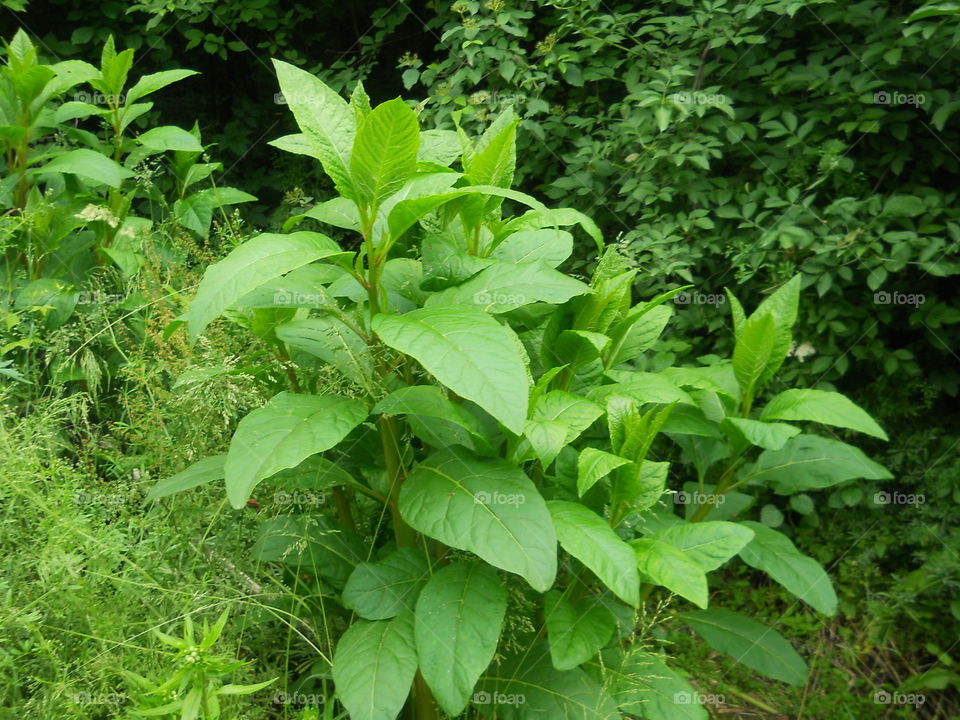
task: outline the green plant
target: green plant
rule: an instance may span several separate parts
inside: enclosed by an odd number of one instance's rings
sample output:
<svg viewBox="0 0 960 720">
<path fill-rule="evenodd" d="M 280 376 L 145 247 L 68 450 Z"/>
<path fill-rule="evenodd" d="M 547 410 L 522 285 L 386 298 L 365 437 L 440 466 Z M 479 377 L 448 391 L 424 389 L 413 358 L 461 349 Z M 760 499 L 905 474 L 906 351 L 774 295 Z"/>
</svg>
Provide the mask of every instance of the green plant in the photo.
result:
<svg viewBox="0 0 960 720">
<path fill-rule="evenodd" d="M 411 714 L 421 720 L 447 715 L 618 717 L 622 713 L 664 718 L 707 716 L 689 683 L 666 666 L 636 622 L 654 588 L 662 587 L 699 607 L 680 616 L 709 643 L 758 671 L 788 683 L 803 683 L 807 665 L 783 637 L 748 617 L 708 606 L 707 574 L 737 555 L 825 615 L 836 612 L 836 597 L 826 572 L 779 533 L 758 522 L 732 520 L 752 502 L 744 487 L 765 486 L 785 495 L 831 486 L 852 477 L 885 478 L 889 473 L 849 444 L 802 431 L 794 422 L 813 422 L 886 437 L 869 415 L 837 392 L 791 389 L 757 402 L 790 351 L 801 278 L 789 280 L 748 316 L 731 293 L 735 343 L 731 362 L 646 373 L 634 364 L 663 330 L 675 290 L 634 305 L 630 291 L 637 273 L 614 248 L 603 250 L 588 284 L 557 270 L 573 251 L 573 234 L 560 228 L 579 225 L 599 244 L 602 240 L 590 219 L 571 209 L 549 209 L 512 186 L 518 117 L 505 112 L 477 139 L 462 131 L 421 131 L 415 113 L 399 98 L 372 108 L 360 84 L 347 102 L 311 74 L 275 60 L 281 87 L 302 131 L 272 144 L 318 159 L 340 194 L 288 223 L 313 220 L 351 230 L 360 237 L 349 252 L 316 231 L 259 234 L 207 270 L 182 324 L 193 339 L 224 313 L 287 361 L 289 387 L 240 421 L 226 454 L 207 458 L 153 488 L 154 498 L 223 478 L 231 505 L 241 509 L 262 483 L 290 490 L 329 491 L 334 509 L 272 517 L 263 523 L 253 554 L 316 578 L 325 624 L 346 625 L 327 658 L 341 703 L 355 720 L 396 718 L 412 691 Z M 650 458 L 661 434 L 676 440 L 694 483 L 683 519 L 662 504 L 670 463 Z M 534 616 L 502 635 L 508 603 L 534 609 Z M 530 208 L 518 216 L 502 215 L 505 200 Z M 329 372 L 339 378 L 339 391 L 329 392 Z"/>
<path fill-rule="evenodd" d="M 129 670 L 121 672 L 135 689 L 137 696 L 132 714 L 142 717 L 158 717 L 176 714 L 182 720 L 216 720 L 221 717 L 221 697 L 254 694 L 271 685 L 276 679 L 248 685 L 224 683 L 224 679 L 248 664 L 213 651 L 228 619 L 229 611 L 224 611 L 213 625 L 203 624 L 199 640 L 196 639 L 192 620 L 189 615 L 185 616 L 182 638 L 174 637 L 155 628 L 153 632 L 162 643 L 176 649 L 179 666 L 169 677 L 160 682 L 155 682 Z"/>
</svg>

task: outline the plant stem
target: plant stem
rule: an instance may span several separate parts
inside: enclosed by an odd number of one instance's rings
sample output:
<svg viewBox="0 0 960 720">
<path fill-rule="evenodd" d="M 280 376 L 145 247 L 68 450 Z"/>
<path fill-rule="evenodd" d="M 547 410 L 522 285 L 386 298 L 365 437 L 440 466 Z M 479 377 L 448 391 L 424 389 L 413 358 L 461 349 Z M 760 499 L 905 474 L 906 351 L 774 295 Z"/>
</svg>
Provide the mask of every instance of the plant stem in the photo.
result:
<svg viewBox="0 0 960 720">
<path fill-rule="evenodd" d="M 433 699 L 432 694 L 422 675 L 418 669 L 414 682 L 414 696 L 416 720 L 440 720 L 440 716 Z"/>
</svg>

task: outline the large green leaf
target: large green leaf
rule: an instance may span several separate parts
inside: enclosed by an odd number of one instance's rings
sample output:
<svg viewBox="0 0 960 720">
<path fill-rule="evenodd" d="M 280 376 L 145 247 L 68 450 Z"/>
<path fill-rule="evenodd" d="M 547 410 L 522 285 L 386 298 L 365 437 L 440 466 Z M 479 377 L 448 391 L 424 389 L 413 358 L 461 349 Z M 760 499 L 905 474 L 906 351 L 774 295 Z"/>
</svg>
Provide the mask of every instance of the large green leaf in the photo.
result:
<svg viewBox="0 0 960 720">
<path fill-rule="evenodd" d="M 780 393 L 769 401 L 761 413 L 761 420 L 812 421 L 843 428 L 851 429 L 887 441 L 887 435 L 871 416 L 841 393 L 809 389 L 791 389 Z"/>
<path fill-rule="evenodd" d="M 573 250 L 573 237 L 569 232 L 556 229 L 544 229 L 542 230 L 527 230 L 514 233 L 498 244 L 491 254 L 491 258 L 508 263 L 528 263 L 542 261 L 554 269 L 571 255 Z"/>
<path fill-rule="evenodd" d="M 91 149 L 81 148 L 59 154 L 52 160 L 37 171 L 42 173 L 57 172 L 77 175 L 111 187 L 118 188 L 125 179 L 133 177 L 133 173 L 108 157 Z"/>
<path fill-rule="evenodd" d="M 327 579 L 338 588 L 342 587 L 356 567 L 366 556 L 366 551 L 360 539 L 351 531 L 340 526 L 324 514 L 299 514 L 273 517 L 261 523 L 258 529 L 258 535 L 251 552 L 254 559 L 264 562 L 281 562 L 299 570 L 309 570 Z"/>
<path fill-rule="evenodd" d="M 525 425 L 524 433 L 525 437 L 545 467 L 549 466 L 564 447 L 577 438 L 605 412 L 603 407 L 587 399 L 562 390 L 553 390 L 539 397 L 530 418 Z M 519 451 L 522 455 L 525 451 L 522 445 Z"/>
<path fill-rule="evenodd" d="M 373 620 L 389 619 L 405 612 L 413 612 L 418 594 L 429 577 L 429 568 L 422 552 L 413 548 L 400 548 L 378 562 L 359 564 L 347 580 L 342 595 L 344 606 L 353 610 L 364 619 Z"/>
<path fill-rule="evenodd" d="M 547 507 L 535 486 L 519 468 L 502 461 L 481 461 L 462 450 L 444 450 L 433 455 L 415 468 L 403 483 L 399 499 L 399 509 L 404 520 L 415 529 L 450 546 L 472 552 L 496 567 L 521 575 L 538 591 L 544 592 L 553 584 L 557 570 L 556 534 Z"/>
<path fill-rule="evenodd" d="M 522 432 L 527 415 L 529 384 L 524 350 L 515 333 L 482 311 L 457 306 L 424 308 L 401 315 L 378 314 L 373 320 L 373 329 L 385 344 L 413 357 L 442 383 L 462 397 L 472 400 L 517 435 Z"/>
<path fill-rule="evenodd" d="M 688 681 L 667 666 L 658 656 L 649 653 L 634 651 L 625 659 L 618 659 L 611 653 L 604 652 L 605 661 L 603 671 L 610 679 L 610 693 L 621 709 L 630 715 L 650 720 L 708 720 L 708 715 L 700 702 L 700 694 L 695 691 Z"/>
<path fill-rule="evenodd" d="M 333 662 L 332 674 L 338 695 L 352 720 L 395 720 L 403 708 L 417 669 L 417 658 L 414 635 L 414 619 L 412 613 L 404 613 L 391 620 L 373 621 L 357 621 L 346 631 L 337 644 Z"/>
<path fill-rule="evenodd" d="M 295 467 L 309 456 L 332 448 L 367 417 L 367 410 L 363 403 L 353 399 L 335 396 L 317 396 L 282 392 L 275 396 L 264 406 L 253 411 L 241 420 L 230 443 L 225 469 L 227 496 L 233 506 L 239 508 L 245 504 L 255 486 L 262 480 L 284 469 Z"/>
<path fill-rule="evenodd" d="M 629 542 L 635 552 L 639 570 L 642 577 L 654 584 L 662 586 L 703 608 L 708 605 L 708 590 L 705 572 L 702 566 L 673 545 L 662 541 L 649 538 L 643 538 Z"/>
<path fill-rule="evenodd" d="M 553 665 L 559 670 L 570 670 L 584 663 L 592 657 L 610 640 L 616 627 L 616 619 L 609 609 L 589 598 L 575 605 L 562 597 L 560 591 L 552 590 L 544 598 L 544 614 Z"/>
<path fill-rule="evenodd" d="M 185 316 L 190 336 L 195 339 L 210 322 L 231 305 L 259 286 L 271 281 L 292 270 L 324 257 L 339 255 L 344 252 L 333 241 L 319 233 L 300 231 L 288 235 L 270 234 L 261 234 L 234 249 L 225 259 L 208 267 L 200 283 L 197 294 Z"/>
<path fill-rule="evenodd" d="M 892 479 L 892 475 L 885 467 L 871 460 L 858 448 L 839 441 L 813 435 L 801 434 L 787 441 L 781 449 L 763 451 L 753 466 L 747 469 L 745 478 L 752 484 L 766 484 L 773 488 L 775 492 L 786 495 L 813 489 L 830 487 L 849 480 L 860 478 L 874 480 Z"/>
<path fill-rule="evenodd" d="M 202 152 L 203 148 L 196 136 L 188 131 L 175 126 L 163 126 L 153 128 L 137 136 L 137 142 L 141 144 L 143 148 L 153 154 L 169 151 Z"/>
<path fill-rule="evenodd" d="M 443 568 L 430 579 L 422 591 L 416 606 L 415 638 L 421 671 L 440 707 L 451 716 L 459 715 L 467 705 L 478 679 L 490 663 L 496 651 L 507 606 L 506 593 L 494 569 L 479 563 L 459 563 Z"/>
<path fill-rule="evenodd" d="M 803 685 L 807 677 L 807 666 L 803 659 L 785 638 L 774 630 L 752 619 L 735 612 L 717 609 L 681 613 L 679 617 L 692 628 L 712 647 L 733 657 L 737 663 L 741 663 L 769 677 L 793 685 Z"/>
<path fill-rule="evenodd" d="M 421 385 L 401 388 L 381 400 L 371 412 L 392 415 L 408 415 L 420 418 L 433 418 L 452 424 L 466 432 L 466 437 L 460 436 L 465 441 L 460 443 L 468 448 L 478 447 L 488 451 L 489 444 L 485 436 L 485 430 L 480 420 L 460 404 L 453 403 L 439 387 L 432 385 Z"/>
<path fill-rule="evenodd" d="M 723 419 L 721 426 L 730 433 L 735 439 L 770 450 L 780 450 L 789 439 L 799 434 L 801 430 L 794 426 L 783 423 L 759 421 L 745 418 L 728 417 Z"/>
<path fill-rule="evenodd" d="M 600 684 L 579 668 L 566 671 L 556 670 L 548 658 L 549 650 L 539 642 L 521 654 L 489 669 L 482 678 L 479 692 L 474 694 L 474 701 L 483 716 L 495 717 L 499 720 L 528 720 L 535 718 L 554 720 L 621 720 L 616 704 Z"/>
<path fill-rule="evenodd" d="M 715 570 L 741 551 L 754 537 L 753 531 L 746 527 L 737 523 L 722 521 L 709 521 L 705 522 L 676 524 L 656 533 L 654 539 L 666 542 L 681 550 L 689 557 L 697 562 L 706 571 Z"/>
<path fill-rule="evenodd" d="M 518 264 L 498 262 L 482 271 L 461 285 L 437 293 L 428 300 L 427 305 L 457 305 L 474 306 L 495 314 L 508 312 L 522 306 L 538 302 L 561 304 L 573 297 L 591 292 L 588 285 L 555 270 L 545 261 Z"/>
<path fill-rule="evenodd" d="M 752 317 L 746 321 L 743 330 L 737 338 L 732 358 L 733 368 L 743 397 L 752 399 L 760 385 L 760 380 L 770 361 L 776 341 L 776 327 L 773 317 L 767 314 Z"/>
<path fill-rule="evenodd" d="M 628 459 L 590 447 L 586 447 L 581 452 L 578 458 L 578 475 L 577 486 L 579 495 L 583 496 L 594 484 L 617 468 L 632 463 Z"/>
<path fill-rule="evenodd" d="M 748 521 L 743 523 L 755 532 L 754 539 L 740 551 L 741 558 L 749 565 L 765 572 L 792 593 L 822 613 L 832 617 L 837 611 L 837 598 L 830 578 L 819 563 L 799 552 L 790 540 L 786 536 L 759 523 Z"/>
<path fill-rule="evenodd" d="M 547 502 L 560 545 L 598 576 L 603 583 L 625 602 L 636 607 L 639 603 L 639 580 L 636 557 L 631 547 L 618 536 L 605 520 L 586 507 L 578 503 L 556 500 Z"/>
<path fill-rule="evenodd" d="M 397 98 L 381 104 L 372 110 L 357 130 L 353 146 L 350 164 L 351 175 L 358 204 L 375 209 L 388 197 L 397 191 L 415 172 L 420 139 L 418 121 L 415 113 L 402 99 Z"/>
<path fill-rule="evenodd" d="M 349 171 L 351 154 L 356 130 L 354 112 L 343 98 L 313 75 L 285 62 L 274 59 L 273 61 L 284 98 L 294 115 L 298 125 L 311 144 L 315 157 L 319 159 L 325 171 L 343 196 L 353 199 L 354 193 Z"/>
<path fill-rule="evenodd" d="M 352 329 L 336 317 L 325 315 L 285 323 L 276 327 L 275 332 L 278 339 L 290 346 L 304 351 L 319 358 L 335 368 L 346 377 L 364 388 L 370 387 L 373 364 L 369 348 L 365 341 Z"/>
<path fill-rule="evenodd" d="M 174 69 L 146 75 L 141 77 L 125 94 L 125 103 L 128 107 L 141 98 L 173 83 L 177 82 L 190 76 L 198 74 L 196 71 L 183 69 Z"/>
<path fill-rule="evenodd" d="M 160 481 L 151 489 L 145 498 L 145 502 L 154 500 L 205 484 L 223 479 L 225 474 L 224 467 L 227 455 L 215 455 L 196 462 L 184 470 L 170 477 Z"/>
<path fill-rule="evenodd" d="M 792 328 L 796 321 L 797 316 L 801 283 L 801 275 L 797 274 L 760 303 L 751 317 L 755 318 L 768 313 L 774 321 L 774 339 L 768 361 L 756 384 L 758 388 L 764 385 L 780 367 L 788 354 L 792 340 Z"/>
</svg>

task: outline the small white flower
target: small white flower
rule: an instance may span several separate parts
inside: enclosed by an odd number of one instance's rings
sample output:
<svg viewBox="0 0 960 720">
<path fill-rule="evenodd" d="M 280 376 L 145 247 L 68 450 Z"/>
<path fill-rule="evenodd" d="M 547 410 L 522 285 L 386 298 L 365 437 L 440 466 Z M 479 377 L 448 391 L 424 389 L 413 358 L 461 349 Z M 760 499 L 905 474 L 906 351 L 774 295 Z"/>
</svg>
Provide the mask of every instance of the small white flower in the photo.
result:
<svg viewBox="0 0 960 720">
<path fill-rule="evenodd" d="M 111 212 L 108 208 L 92 204 L 88 204 L 84 209 L 74 216 L 87 222 L 96 221 L 101 221 L 105 222 L 111 227 L 118 227 L 119 221 Z"/>
</svg>

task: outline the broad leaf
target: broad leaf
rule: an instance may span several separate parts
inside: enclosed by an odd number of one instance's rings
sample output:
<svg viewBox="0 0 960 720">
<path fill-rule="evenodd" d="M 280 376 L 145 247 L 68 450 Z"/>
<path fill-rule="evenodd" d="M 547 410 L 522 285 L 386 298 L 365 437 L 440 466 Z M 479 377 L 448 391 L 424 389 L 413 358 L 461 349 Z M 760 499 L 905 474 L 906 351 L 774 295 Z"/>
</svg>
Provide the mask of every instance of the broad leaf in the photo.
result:
<svg viewBox="0 0 960 720">
<path fill-rule="evenodd" d="M 435 454 L 415 467 L 402 485 L 399 500 L 399 509 L 404 520 L 415 529 L 450 546 L 472 552 L 496 567 L 521 575 L 538 591 L 544 592 L 554 583 L 557 566 L 556 537 L 550 514 L 537 489 L 520 469 L 503 461 L 481 461 L 460 450 L 445 450 Z"/>
<path fill-rule="evenodd" d="M 744 664 L 768 677 L 793 685 L 804 685 L 807 677 L 807 666 L 803 659 L 785 638 L 773 629 L 738 613 L 719 609 L 710 609 L 679 614 L 680 618 L 692 628 L 713 648 L 734 658 L 735 662 Z"/>
<path fill-rule="evenodd" d="M 370 378 L 373 371 L 373 363 L 368 345 L 356 332 L 336 317 L 325 315 L 286 323 L 276 327 L 275 332 L 278 339 L 290 346 L 308 353 L 322 360 L 335 368 L 347 378 L 365 388 L 370 388 Z"/>
<path fill-rule="evenodd" d="M 59 154 L 47 164 L 39 168 L 38 172 L 43 173 L 57 172 L 77 175 L 117 189 L 125 179 L 133 177 L 133 173 L 110 158 L 93 150 L 81 148 Z"/>
<path fill-rule="evenodd" d="M 491 252 L 491 257 L 503 262 L 516 264 L 542 261 L 554 269 L 573 253 L 573 236 L 567 231 L 551 229 L 520 231 L 508 236 Z"/>
<path fill-rule="evenodd" d="M 630 543 L 635 552 L 639 570 L 642 577 L 653 584 L 660 585 L 692 602 L 702 608 L 708 605 L 708 593 L 706 576 L 703 568 L 699 563 L 671 544 L 661 541 L 648 538 L 636 539 Z"/>
<path fill-rule="evenodd" d="M 740 524 L 723 521 L 707 521 L 707 522 L 676 524 L 656 533 L 652 538 L 668 543 L 681 550 L 689 557 L 694 560 L 706 571 L 714 571 L 742 550 L 754 537 L 753 531 Z"/>
<path fill-rule="evenodd" d="M 145 498 L 145 501 L 150 501 L 215 481 L 223 479 L 225 474 L 224 467 L 227 455 L 215 455 L 196 462 L 184 470 L 170 477 L 160 481 L 151 489 Z"/>
<path fill-rule="evenodd" d="M 125 93 L 125 105 L 130 106 L 138 100 L 171 84 L 197 74 L 195 70 L 175 69 L 155 73 L 143 76 Z"/>
<path fill-rule="evenodd" d="M 770 485 L 778 494 L 791 494 L 808 490 L 830 487 L 849 480 L 860 478 L 874 480 L 892 479 L 893 475 L 884 467 L 871 460 L 860 449 L 839 441 L 812 435 L 802 434 L 791 439 L 779 450 L 768 450 L 760 454 L 756 462 L 746 472 L 745 478 L 749 483 Z"/>
<path fill-rule="evenodd" d="M 367 410 L 363 403 L 353 399 L 334 396 L 318 396 L 281 392 L 270 400 L 266 405 L 251 412 L 240 421 L 231 441 L 225 468 L 227 495 L 233 507 L 238 508 L 245 504 L 255 486 L 262 480 L 284 469 L 295 467 L 308 457 L 334 447 L 367 417 Z"/>
<path fill-rule="evenodd" d="M 611 638 L 616 628 L 616 619 L 609 609 L 589 598 L 575 605 L 562 597 L 560 592 L 553 590 L 544 597 L 544 614 L 553 665 L 559 670 L 570 670 L 582 664 L 595 655 Z"/>
<path fill-rule="evenodd" d="M 339 255 L 343 252 L 332 240 L 318 233 L 301 231 L 287 235 L 261 234 L 234 249 L 225 259 L 208 267 L 200 283 L 197 294 L 185 316 L 190 336 L 195 339 L 210 322 L 227 308 L 252 290 L 283 275 L 292 270 L 324 257 Z"/>
<path fill-rule="evenodd" d="M 783 423 L 758 421 L 744 418 L 728 417 L 722 421 L 721 426 L 731 433 L 733 437 L 743 442 L 770 450 L 780 450 L 790 438 L 794 437 L 800 433 L 800 429 L 794 426 Z"/>
<path fill-rule="evenodd" d="M 590 447 L 582 449 L 578 459 L 578 476 L 577 485 L 578 493 L 581 497 L 597 482 L 608 475 L 617 468 L 631 463 L 628 459 Z"/>
<path fill-rule="evenodd" d="M 402 99 L 397 98 L 378 105 L 364 120 L 356 132 L 350 163 L 350 171 L 358 204 L 371 209 L 377 207 L 388 197 L 398 190 L 415 173 L 419 141 L 419 127 L 415 113 Z"/>
<path fill-rule="evenodd" d="M 429 577 L 429 568 L 422 552 L 413 548 L 400 548 L 378 562 L 359 564 L 347 580 L 342 595 L 344 606 L 354 611 L 363 618 L 369 620 L 380 620 L 392 618 L 404 612 L 413 612 L 418 594 Z"/>
<path fill-rule="evenodd" d="M 300 514 L 274 517 L 260 524 L 256 541 L 252 549 L 252 558 L 264 562 L 281 562 L 300 571 L 309 570 L 325 578 L 338 588 L 342 587 L 356 567 L 366 556 L 366 551 L 360 539 L 352 532 L 322 514 Z"/>
<path fill-rule="evenodd" d="M 461 563 L 445 567 L 435 574 L 423 588 L 416 606 L 415 637 L 421 672 L 441 708 L 452 716 L 460 714 L 468 704 L 478 679 L 491 662 L 497 649 L 507 605 L 506 593 L 496 573 L 489 566 L 477 563 Z"/>
<path fill-rule="evenodd" d="M 359 621 L 350 626 L 338 642 L 334 656 L 332 673 L 338 695 L 352 720 L 395 720 L 404 706 L 417 669 L 417 658 L 414 636 L 414 621 L 412 613 L 405 613 L 391 620 L 373 621 Z"/>
<path fill-rule="evenodd" d="M 485 449 L 489 448 L 483 426 L 477 418 L 464 407 L 449 400 L 441 388 L 431 385 L 400 388 L 381 400 L 374 408 L 372 412 L 390 415 L 407 415 L 425 418 L 434 418 L 454 424 L 466 432 L 469 437 L 464 446 L 470 448 L 477 446 Z"/>
<path fill-rule="evenodd" d="M 841 393 L 809 389 L 791 389 L 780 393 L 769 401 L 761 413 L 761 420 L 811 421 L 853 430 L 885 440 L 889 438 L 872 417 Z"/>
<path fill-rule="evenodd" d="M 525 353 L 515 333 L 482 311 L 455 306 L 422 308 L 399 316 L 380 314 L 373 318 L 373 329 L 385 344 L 414 358 L 443 384 L 461 396 L 474 401 L 515 434 L 521 434 L 526 419 L 529 387 Z"/>
<path fill-rule="evenodd" d="M 337 93 L 311 74 L 285 62 L 274 59 L 273 62 L 284 98 L 294 115 L 298 125 L 312 147 L 314 157 L 320 160 L 324 170 L 344 197 L 353 198 L 354 194 L 349 172 L 351 151 L 354 143 L 355 129 L 355 115 L 345 100 Z"/>
<path fill-rule="evenodd" d="M 562 547 L 598 576 L 603 583 L 626 603 L 635 606 L 639 604 L 639 578 L 635 556 L 630 546 L 621 539 L 604 519 L 579 503 L 555 500 L 546 503 L 552 516 L 558 539 Z"/>
<path fill-rule="evenodd" d="M 759 382 L 771 358 L 776 340 L 776 326 L 771 315 L 752 316 L 745 324 L 743 330 L 737 338 L 732 359 L 735 375 L 744 398 L 752 399 L 759 386 Z"/>
<path fill-rule="evenodd" d="M 823 614 L 831 616 L 836 613 L 837 599 L 831 580 L 820 564 L 811 558 L 801 554 L 786 536 L 759 523 L 749 521 L 742 523 L 756 533 L 754 539 L 740 551 L 741 558 L 749 565 L 765 572 L 797 597 L 806 602 Z"/>
</svg>

